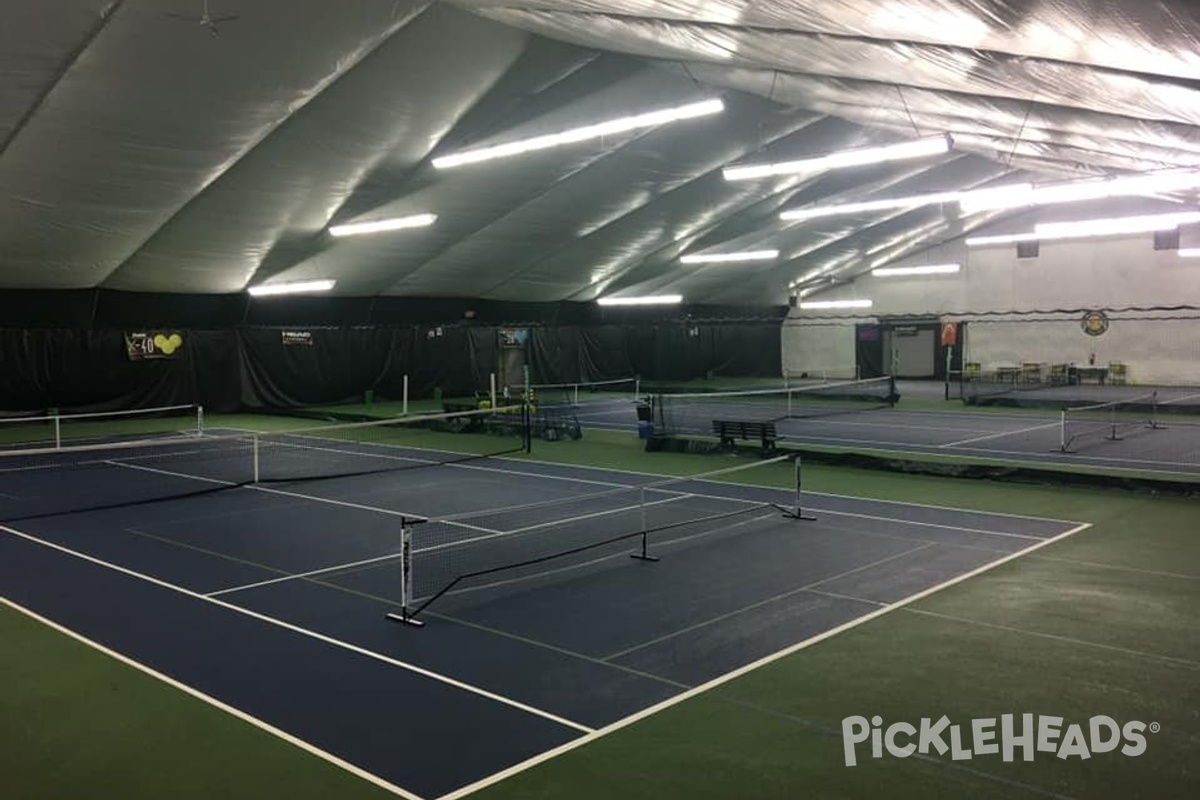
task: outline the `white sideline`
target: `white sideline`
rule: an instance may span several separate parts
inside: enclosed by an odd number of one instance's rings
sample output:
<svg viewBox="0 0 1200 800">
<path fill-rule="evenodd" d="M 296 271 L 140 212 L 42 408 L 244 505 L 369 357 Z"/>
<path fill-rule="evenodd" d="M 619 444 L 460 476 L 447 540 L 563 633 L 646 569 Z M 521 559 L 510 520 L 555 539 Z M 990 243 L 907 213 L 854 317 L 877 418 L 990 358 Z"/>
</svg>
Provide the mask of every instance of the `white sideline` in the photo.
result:
<svg viewBox="0 0 1200 800">
<path fill-rule="evenodd" d="M 52 629 L 224 712 L 305 751 L 323 760 L 406 800 L 423 800 L 420 796 L 391 783 L 283 730 L 137 661 L 88 638 L 79 633 L 34 612 L 0 595 L 0 603 Z"/>
<path fill-rule="evenodd" d="M 551 713 L 441 674 L 293 624 L 165 581 L 40 538 L 0 524 L 0 530 L 9 534 L 97 565 L 178 593 L 322 642 L 419 675 L 585 733 L 591 733 L 594 729 Z"/>
</svg>

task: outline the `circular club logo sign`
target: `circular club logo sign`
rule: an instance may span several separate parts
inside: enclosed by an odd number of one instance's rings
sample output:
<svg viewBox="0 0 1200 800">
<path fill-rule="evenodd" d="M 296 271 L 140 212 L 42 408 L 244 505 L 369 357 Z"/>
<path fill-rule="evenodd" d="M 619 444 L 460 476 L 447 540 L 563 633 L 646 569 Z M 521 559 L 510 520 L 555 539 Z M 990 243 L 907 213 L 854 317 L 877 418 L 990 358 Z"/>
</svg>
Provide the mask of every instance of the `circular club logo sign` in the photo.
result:
<svg viewBox="0 0 1200 800">
<path fill-rule="evenodd" d="M 1083 331 L 1090 336 L 1099 336 L 1103 334 L 1108 330 L 1109 324 L 1109 319 L 1103 312 L 1097 311 L 1093 311 L 1085 314 L 1081 323 Z"/>
</svg>

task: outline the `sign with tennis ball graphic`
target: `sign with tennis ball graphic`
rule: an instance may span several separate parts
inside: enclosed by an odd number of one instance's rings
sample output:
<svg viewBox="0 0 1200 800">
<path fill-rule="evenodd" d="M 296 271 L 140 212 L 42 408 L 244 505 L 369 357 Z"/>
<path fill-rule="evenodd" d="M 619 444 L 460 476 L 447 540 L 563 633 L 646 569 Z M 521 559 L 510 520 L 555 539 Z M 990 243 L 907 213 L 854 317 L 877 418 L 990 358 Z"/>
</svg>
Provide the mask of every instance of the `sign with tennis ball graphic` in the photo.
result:
<svg viewBox="0 0 1200 800">
<path fill-rule="evenodd" d="M 178 332 L 133 332 L 125 335 L 125 340 L 127 355 L 130 360 L 163 359 L 178 358 L 182 351 L 184 340 L 183 335 Z"/>
</svg>

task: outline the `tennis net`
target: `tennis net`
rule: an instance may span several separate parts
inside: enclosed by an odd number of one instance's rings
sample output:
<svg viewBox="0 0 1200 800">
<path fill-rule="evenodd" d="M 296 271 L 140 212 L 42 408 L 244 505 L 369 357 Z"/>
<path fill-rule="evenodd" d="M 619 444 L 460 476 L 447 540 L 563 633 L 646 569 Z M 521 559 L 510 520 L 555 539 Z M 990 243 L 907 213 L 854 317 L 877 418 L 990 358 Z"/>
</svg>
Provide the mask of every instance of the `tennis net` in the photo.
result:
<svg viewBox="0 0 1200 800">
<path fill-rule="evenodd" d="M 69 414 L 56 413 L 38 416 L 0 416 L 0 447 L 60 448 L 76 444 L 144 438 L 150 436 L 198 436 L 204 433 L 204 412 L 201 406 L 192 404 L 116 411 Z"/>
<path fill-rule="evenodd" d="M 529 388 L 534 392 L 534 396 L 539 404 L 566 404 L 576 406 L 592 400 L 607 400 L 627 398 L 636 401 L 640 396 L 640 379 L 635 377 L 608 380 L 533 384 Z M 524 390 L 524 386 L 509 386 L 510 397 L 519 397 Z"/>
<path fill-rule="evenodd" d="M 653 562 L 668 546 L 754 526 L 779 524 L 784 513 L 799 518 L 800 478 L 798 462 L 786 455 L 683 478 L 673 478 L 632 486 L 616 486 L 597 492 L 437 519 L 412 519 L 406 527 L 402 545 L 402 609 L 391 618 L 409 622 L 442 597 L 487 591 L 489 601 L 505 591 L 525 591 L 536 581 L 561 579 L 626 564 L 630 557 Z M 729 497 L 714 482 L 751 480 L 762 475 L 787 482 L 787 503 L 778 506 L 779 492 Z"/>
<path fill-rule="evenodd" d="M 655 434 L 666 435 L 683 433 L 711 434 L 715 421 L 770 422 L 858 412 L 893 407 L 899 398 L 894 379 L 890 375 L 878 378 L 788 387 L 775 389 L 657 395 L 653 401 L 653 421 Z"/>
<path fill-rule="evenodd" d="M 1067 454 L 1080 441 L 1097 437 L 1115 441 L 1121 440 L 1127 432 L 1137 429 L 1158 429 L 1162 427 L 1158 422 L 1158 396 L 1156 391 L 1142 396 L 1104 403 L 1064 408 L 1061 413 L 1060 450 Z"/>
<path fill-rule="evenodd" d="M 201 436 L 188 439 L 152 438 L 133 441 L 0 451 L 0 521 L 6 522 L 179 499 L 250 485 L 355 478 L 370 474 L 450 464 L 517 453 L 529 449 L 530 416 L 522 406 L 309 427 L 284 431 Z"/>
</svg>

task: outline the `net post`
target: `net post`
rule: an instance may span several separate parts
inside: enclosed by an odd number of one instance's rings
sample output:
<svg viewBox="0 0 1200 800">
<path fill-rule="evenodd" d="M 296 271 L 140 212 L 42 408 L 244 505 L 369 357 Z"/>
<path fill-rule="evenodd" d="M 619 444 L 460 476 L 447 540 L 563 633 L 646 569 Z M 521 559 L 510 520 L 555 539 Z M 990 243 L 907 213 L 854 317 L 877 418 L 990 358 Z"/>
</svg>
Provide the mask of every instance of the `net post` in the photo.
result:
<svg viewBox="0 0 1200 800">
<path fill-rule="evenodd" d="M 646 488 L 642 486 L 639 493 L 640 495 L 639 507 L 641 518 L 640 552 L 631 553 L 630 557 L 637 560 L 652 562 L 658 562 L 659 558 L 648 554 L 648 528 L 646 518 Z"/>
<path fill-rule="evenodd" d="M 260 437 L 256 433 L 252 438 L 252 453 L 253 475 L 253 483 L 257 485 L 260 481 Z"/>
<path fill-rule="evenodd" d="M 415 627 L 423 627 L 425 622 L 415 619 L 412 607 L 412 529 L 407 518 L 401 517 L 400 585 L 401 601 L 401 607 L 399 612 L 390 612 L 386 614 L 387 619 Z"/>
<path fill-rule="evenodd" d="M 574 395 L 573 398 L 573 404 L 578 407 L 579 403 L 579 385 L 580 384 L 576 383 L 573 388 Z"/>
<path fill-rule="evenodd" d="M 198 437 L 202 437 L 204 430 L 204 409 L 203 405 L 197 405 L 197 418 L 196 433 Z"/>
<path fill-rule="evenodd" d="M 532 409 L 527 392 L 521 403 L 523 449 L 526 454 L 532 453 Z"/>
<path fill-rule="evenodd" d="M 1060 424 L 1060 452 L 1066 453 L 1068 451 L 1067 426 L 1067 411 L 1065 408 L 1061 411 Z"/>
<path fill-rule="evenodd" d="M 402 415 L 407 416 L 408 412 L 409 382 L 409 376 L 407 373 L 403 375 L 402 382 Z"/>
<path fill-rule="evenodd" d="M 1115 403 L 1110 409 L 1110 432 L 1109 441 L 1119 441 L 1118 430 L 1117 409 L 1118 407 Z"/>
<path fill-rule="evenodd" d="M 634 394 L 634 401 L 636 402 L 640 401 L 640 376 L 635 376 L 634 383 L 635 383 Z"/>
<path fill-rule="evenodd" d="M 497 407 L 497 380 L 496 373 L 492 372 L 490 375 L 489 395 L 490 399 L 491 407 L 494 411 Z"/>
<path fill-rule="evenodd" d="M 793 506 L 789 509 L 782 509 L 784 517 L 798 521 L 816 521 L 816 517 L 810 514 L 806 514 L 803 509 L 801 496 L 802 476 L 801 458 L 798 454 L 793 461 L 793 489 L 794 493 L 793 500 Z"/>
<path fill-rule="evenodd" d="M 62 445 L 61 426 L 61 414 L 55 414 L 54 419 L 55 445 L 55 449 L 61 449 Z"/>
<path fill-rule="evenodd" d="M 1151 395 L 1151 406 L 1149 423 L 1149 427 L 1154 430 L 1162 429 L 1164 427 L 1158 423 L 1158 407 L 1157 390 L 1154 390 Z"/>
</svg>

